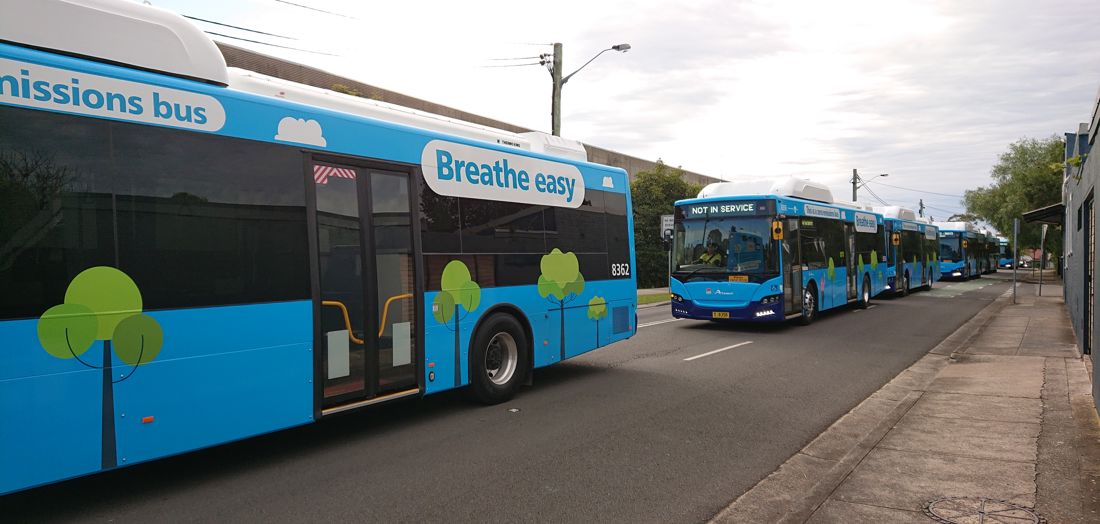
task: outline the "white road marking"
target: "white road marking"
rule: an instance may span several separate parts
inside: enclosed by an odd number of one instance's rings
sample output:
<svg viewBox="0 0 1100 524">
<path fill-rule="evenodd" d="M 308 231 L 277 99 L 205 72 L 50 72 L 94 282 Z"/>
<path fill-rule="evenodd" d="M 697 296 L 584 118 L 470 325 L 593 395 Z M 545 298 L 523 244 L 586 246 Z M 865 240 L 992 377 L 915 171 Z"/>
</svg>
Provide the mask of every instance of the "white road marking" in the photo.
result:
<svg viewBox="0 0 1100 524">
<path fill-rule="evenodd" d="M 722 348 L 698 355 L 682 359 L 685 361 L 690 361 L 705 357 L 719 353 L 727 350 L 732 349 L 753 343 L 753 341 L 746 341 L 726 347 Z"/>
<path fill-rule="evenodd" d="M 668 319 L 657 321 L 639 324 L 638 326 L 639 330 L 641 328 L 677 321 L 685 320 L 681 318 L 674 318 L 672 319 Z"/>
</svg>

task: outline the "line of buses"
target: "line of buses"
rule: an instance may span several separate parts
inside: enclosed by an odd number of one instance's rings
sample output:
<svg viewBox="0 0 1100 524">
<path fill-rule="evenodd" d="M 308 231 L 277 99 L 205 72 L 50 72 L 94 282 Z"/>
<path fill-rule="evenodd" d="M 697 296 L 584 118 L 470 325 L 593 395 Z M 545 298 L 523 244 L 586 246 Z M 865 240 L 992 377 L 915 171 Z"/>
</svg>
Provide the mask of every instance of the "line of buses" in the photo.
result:
<svg viewBox="0 0 1100 524">
<path fill-rule="evenodd" d="M 220 49 L 192 21 L 155 7 L 122 0 L 0 1 L 0 188 L 0 359 L 0 495 L 319 421 L 379 403 L 462 388 L 484 403 L 506 402 L 539 369 L 628 338 L 637 332 L 634 226 L 628 175 L 621 169 L 591 163 L 582 144 L 538 132 L 514 134 L 227 67 Z M 876 294 L 927 288 L 942 276 L 968 278 L 990 270 L 991 241 L 966 224 L 933 225 L 900 208 L 877 209 L 834 201 L 826 188 L 793 179 L 766 196 L 737 196 L 731 184 L 710 185 L 695 199 L 677 202 L 672 309 L 681 318 L 812 321 L 819 311 L 854 302 L 865 307 Z M 490 168 L 518 182 L 502 188 Z"/>
<path fill-rule="evenodd" d="M 834 199 L 827 187 L 805 180 L 794 178 L 775 184 L 767 195 L 739 195 L 737 184 L 726 182 L 707 185 L 696 198 L 676 202 L 670 288 L 672 313 L 675 317 L 714 320 L 769 321 L 795 320 L 808 325 L 821 311 L 851 304 L 865 309 L 874 297 L 887 293 L 905 295 L 913 291 L 926 290 L 941 279 L 971 279 L 1005 266 L 1007 243 L 967 222 L 934 223 L 908 209 L 895 206 L 877 207 Z"/>
</svg>

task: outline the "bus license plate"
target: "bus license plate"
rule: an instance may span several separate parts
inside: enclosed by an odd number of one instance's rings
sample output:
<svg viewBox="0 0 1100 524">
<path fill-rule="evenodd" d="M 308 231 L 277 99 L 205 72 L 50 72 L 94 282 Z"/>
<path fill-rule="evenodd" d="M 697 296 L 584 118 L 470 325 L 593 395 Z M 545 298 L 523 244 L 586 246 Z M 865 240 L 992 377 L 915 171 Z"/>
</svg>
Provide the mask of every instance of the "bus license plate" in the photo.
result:
<svg viewBox="0 0 1100 524">
<path fill-rule="evenodd" d="M 729 312 L 718 311 L 714 311 L 713 313 L 712 311 L 712 318 L 717 319 L 728 319 L 730 315 L 729 316 Z"/>
</svg>

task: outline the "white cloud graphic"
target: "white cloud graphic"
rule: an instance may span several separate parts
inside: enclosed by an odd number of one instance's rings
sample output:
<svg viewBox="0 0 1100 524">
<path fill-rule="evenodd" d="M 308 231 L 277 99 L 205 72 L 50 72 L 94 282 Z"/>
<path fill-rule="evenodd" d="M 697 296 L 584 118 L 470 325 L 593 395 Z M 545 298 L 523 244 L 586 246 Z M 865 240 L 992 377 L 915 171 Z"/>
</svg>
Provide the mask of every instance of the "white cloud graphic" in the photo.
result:
<svg viewBox="0 0 1100 524">
<path fill-rule="evenodd" d="M 606 188 L 614 188 L 614 184 L 613 179 L 611 176 L 605 176 L 604 178 L 603 176 L 602 186 Z"/>
<path fill-rule="evenodd" d="M 274 139 L 282 141 L 313 145 L 321 147 L 325 147 L 327 142 L 323 135 L 321 126 L 317 121 L 313 120 L 300 119 L 288 116 L 281 119 L 278 126 L 278 131 Z"/>
</svg>

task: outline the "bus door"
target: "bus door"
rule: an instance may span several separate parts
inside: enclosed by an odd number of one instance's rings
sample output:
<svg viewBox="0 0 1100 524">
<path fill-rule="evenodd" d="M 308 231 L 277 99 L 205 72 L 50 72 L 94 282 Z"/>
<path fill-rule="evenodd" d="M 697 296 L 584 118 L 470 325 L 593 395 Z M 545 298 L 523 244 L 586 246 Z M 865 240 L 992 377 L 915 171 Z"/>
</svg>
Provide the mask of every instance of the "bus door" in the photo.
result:
<svg viewBox="0 0 1100 524">
<path fill-rule="evenodd" d="M 802 292 L 802 268 L 801 263 L 798 219 L 786 219 L 786 233 L 782 241 L 782 265 L 781 270 L 783 277 L 784 303 L 784 315 L 801 314 L 803 303 Z"/>
<path fill-rule="evenodd" d="M 311 247 L 315 268 L 315 381 L 322 414 L 350 408 L 379 399 L 416 393 L 418 359 L 416 273 L 414 265 L 409 173 L 314 160 L 308 175 L 313 197 L 309 212 Z"/>
<path fill-rule="evenodd" d="M 920 232 L 919 240 L 915 248 L 919 253 L 917 257 L 920 274 L 920 282 L 922 287 L 930 284 L 929 277 L 930 279 L 930 265 L 928 262 L 930 253 L 928 251 L 928 246 L 924 230 Z"/>
<path fill-rule="evenodd" d="M 855 247 L 854 224 L 844 223 L 844 232 L 846 240 L 846 256 L 845 256 L 847 276 L 847 300 L 854 300 L 857 296 L 857 272 L 855 256 Z"/>
</svg>

